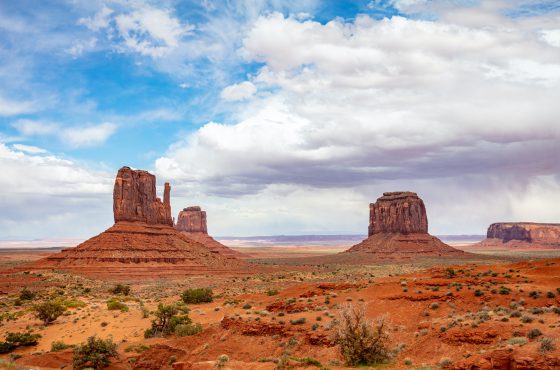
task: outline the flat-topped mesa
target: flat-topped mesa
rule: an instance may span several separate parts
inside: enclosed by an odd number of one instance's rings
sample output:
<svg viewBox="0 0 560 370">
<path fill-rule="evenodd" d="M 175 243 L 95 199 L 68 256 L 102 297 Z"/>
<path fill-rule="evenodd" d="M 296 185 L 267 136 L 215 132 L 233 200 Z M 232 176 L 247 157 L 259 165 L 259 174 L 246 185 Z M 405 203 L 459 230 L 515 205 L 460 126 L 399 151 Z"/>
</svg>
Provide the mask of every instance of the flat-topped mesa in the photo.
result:
<svg viewBox="0 0 560 370">
<path fill-rule="evenodd" d="M 370 215 L 368 231 L 368 236 L 380 233 L 398 233 L 402 234 L 421 233 L 426 234 L 428 231 L 428 224 L 425 205 L 415 192 L 402 191 L 404 192 L 385 192 L 382 197 L 378 198 L 376 202 L 370 204 Z"/>
<path fill-rule="evenodd" d="M 182 231 L 190 233 L 200 233 L 207 234 L 207 223 L 206 212 L 201 210 L 200 206 L 193 206 L 182 209 L 178 216 L 176 227 L 177 231 Z"/>
<path fill-rule="evenodd" d="M 521 222 L 509 222 L 505 223 L 494 223 L 490 225 L 487 231 L 487 239 L 500 239 L 503 243 L 507 243 L 511 241 L 518 241 L 530 243 L 556 245 L 560 246 L 560 224 L 541 223 Z"/>
<path fill-rule="evenodd" d="M 156 180 L 155 176 L 146 171 L 140 170 L 135 170 L 125 166 L 118 171 L 115 181 L 113 196 L 113 207 L 115 223 L 122 221 L 135 222 L 144 222 L 148 224 L 156 224 L 173 226 L 173 222 L 171 214 L 170 197 L 170 184 L 165 182 L 163 203 L 156 195 Z"/>
</svg>

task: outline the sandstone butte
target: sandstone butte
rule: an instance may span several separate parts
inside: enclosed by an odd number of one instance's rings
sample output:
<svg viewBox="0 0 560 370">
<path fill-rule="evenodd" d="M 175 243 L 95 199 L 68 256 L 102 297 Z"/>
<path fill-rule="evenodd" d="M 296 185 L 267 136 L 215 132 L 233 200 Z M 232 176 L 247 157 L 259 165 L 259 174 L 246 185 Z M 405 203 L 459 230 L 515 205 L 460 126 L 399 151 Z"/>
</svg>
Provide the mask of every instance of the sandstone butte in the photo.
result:
<svg viewBox="0 0 560 370">
<path fill-rule="evenodd" d="M 180 233 L 193 240 L 205 246 L 215 253 L 230 257 L 244 257 L 244 254 L 233 250 L 217 241 L 215 239 L 208 235 L 207 226 L 207 219 L 206 212 L 201 210 L 200 206 L 193 206 L 182 209 L 179 214 L 177 220 L 176 228 Z"/>
<path fill-rule="evenodd" d="M 156 195 L 156 181 L 155 176 L 146 171 L 132 169 L 128 167 L 122 167 L 118 172 L 115 180 L 113 196 L 114 225 L 105 231 L 73 248 L 67 249 L 22 267 L 24 269 L 55 269 L 66 270 L 92 276 L 129 279 L 142 276 L 169 277 L 215 273 L 231 273 L 241 269 L 246 265 L 232 256 L 225 256 L 178 232 L 173 225 L 170 203 L 170 185 L 165 183 L 163 202 Z"/>
<path fill-rule="evenodd" d="M 376 202 L 369 205 L 370 211 L 368 234 L 368 238 L 347 250 L 342 254 L 355 253 L 362 253 L 373 254 L 382 258 L 392 258 L 422 256 L 433 256 L 462 255 L 464 252 L 451 247 L 432 235 L 428 234 L 428 223 L 425 205 L 415 192 L 385 192 Z"/>
<path fill-rule="evenodd" d="M 493 248 L 536 248 L 551 249 L 560 248 L 560 224 L 521 222 L 508 222 L 504 223 L 494 223 L 490 225 L 487 231 L 487 238 L 483 241 L 474 245 L 474 247 Z"/>
</svg>

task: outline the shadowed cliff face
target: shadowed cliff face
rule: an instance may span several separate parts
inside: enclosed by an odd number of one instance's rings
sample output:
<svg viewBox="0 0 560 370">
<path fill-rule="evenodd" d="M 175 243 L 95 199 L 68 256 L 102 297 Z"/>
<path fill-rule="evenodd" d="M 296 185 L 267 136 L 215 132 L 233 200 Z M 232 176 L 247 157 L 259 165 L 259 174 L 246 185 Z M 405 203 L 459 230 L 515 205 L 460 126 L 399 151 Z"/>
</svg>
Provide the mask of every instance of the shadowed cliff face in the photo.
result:
<svg viewBox="0 0 560 370">
<path fill-rule="evenodd" d="M 165 184 L 163 203 L 156 195 L 156 181 L 155 176 L 146 171 L 138 170 L 133 170 L 128 167 L 122 167 L 118 172 L 115 181 L 113 196 L 113 207 L 115 223 L 120 221 L 139 222 L 144 222 L 148 224 L 157 224 L 173 226 L 173 221 L 171 216 L 170 197 L 170 187 L 169 182 Z"/>
<path fill-rule="evenodd" d="M 531 243 L 553 243 L 560 244 L 560 224 L 520 223 L 493 223 L 488 229 L 487 234 L 487 238 L 496 239 L 500 239 L 505 243 L 512 241 L 523 241 Z"/>
<path fill-rule="evenodd" d="M 428 233 L 428 224 L 425 206 L 422 200 L 413 192 L 387 192 L 374 203 L 370 204 L 370 218 L 368 232 L 368 236 L 380 233 L 399 233 L 403 234 L 416 233 Z"/>
</svg>

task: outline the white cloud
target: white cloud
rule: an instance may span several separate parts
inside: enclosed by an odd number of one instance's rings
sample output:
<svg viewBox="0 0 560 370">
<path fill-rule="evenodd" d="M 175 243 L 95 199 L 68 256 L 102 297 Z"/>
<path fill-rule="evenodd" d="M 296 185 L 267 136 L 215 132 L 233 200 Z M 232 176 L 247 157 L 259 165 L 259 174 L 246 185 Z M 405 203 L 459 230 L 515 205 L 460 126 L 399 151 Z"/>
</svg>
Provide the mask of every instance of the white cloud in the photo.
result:
<svg viewBox="0 0 560 370">
<path fill-rule="evenodd" d="M 59 128 L 56 124 L 51 122 L 39 121 L 27 119 L 21 119 L 12 124 L 20 133 L 27 136 L 40 135 L 44 135 L 53 134 L 57 132 Z"/>
<path fill-rule="evenodd" d="M 343 199 L 360 187 L 360 199 L 372 201 L 386 190 L 419 190 L 439 213 L 430 212 L 434 232 L 461 231 L 445 220 L 457 217 L 458 208 L 445 206 L 450 200 L 472 205 L 472 211 L 482 210 L 483 215 L 465 219 L 464 232 L 483 232 L 486 224 L 514 214 L 512 193 L 522 198 L 534 188 L 541 189 L 545 186 L 541 179 L 546 178 L 558 187 L 560 129 L 555 119 L 560 113 L 560 50 L 541 41 L 542 33 L 534 24 L 509 19 L 494 24 L 492 28 L 438 21 L 415 20 L 398 17 L 377 21 L 361 15 L 352 23 L 337 20 L 324 24 L 284 17 L 276 13 L 258 19 L 246 36 L 241 54 L 250 62 L 261 62 L 265 66 L 249 79 L 270 93 L 241 104 L 234 124 L 209 123 L 171 146 L 166 154 L 155 162 L 158 175 L 176 182 L 188 183 L 196 192 L 234 198 L 248 194 L 271 206 L 278 185 L 306 187 L 309 197 L 316 190 L 325 189 Z M 538 218 L 538 211 L 525 203 L 521 207 L 529 218 Z M 559 210 L 551 210 L 544 219 L 560 219 Z M 531 191 L 531 199 L 539 198 L 538 191 Z M 333 208 L 342 200 L 333 199 Z M 306 195 L 298 198 L 305 205 Z M 235 200 L 227 200 L 226 204 L 237 204 Z"/>
<path fill-rule="evenodd" d="M 77 58 L 85 52 L 89 51 L 94 50 L 97 44 L 97 39 L 94 37 L 92 37 L 88 39 L 75 42 L 71 47 L 66 50 L 73 58 Z"/>
<path fill-rule="evenodd" d="M 247 99 L 251 97 L 256 93 L 257 89 L 254 84 L 248 81 L 244 81 L 244 82 L 237 84 L 230 85 L 223 89 L 220 95 L 223 100 L 230 101 L 238 101 Z"/>
<path fill-rule="evenodd" d="M 0 96 L 0 116 L 12 116 L 29 113 L 32 113 L 38 110 L 37 102 L 27 101 L 19 101 L 6 98 Z"/>
<path fill-rule="evenodd" d="M 13 238 L 24 239 L 59 236 L 80 236 L 85 237 L 99 232 L 112 223 L 111 210 L 111 194 L 113 175 L 103 171 L 94 171 L 82 166 L 75 162 L 55 156 L 41 153 L 29 155 L 20 148 L 11 149 L 0 143 L 0 187 L 6 196 L 0 197 L 0 209 L 10 211 L 0 213 L 0 234 L 3 239 Z"/>
<path fill-rule="evenodd" d="M 137 10 L 127 14 L 121 14 L 115 17 L 116 27 L 120 35 L 123 39 L 126 48 L 144 55 L 156 58 L 164 55 L 177 48 L 180 42 L 181 38 L 193 31 L 194 26 L 187 24 L 181 24 L 178 18 L 174 17 L 169 10 L 154 8 L 149 6 L 145 6 Z"/>
<path fill-rule="evenodd" d="M 79 19 L 78 24 L 86 26 L 89 29 L 93 31 L 98 31 L 108 27 L 111 19 L 111 15 L 113 14 L 113 10 L 109 8 L 104 4 L 101 9 L 92 17 L 84 17 Z"/>
<path fill-rule="evenodd" d="M 546 42 L 552 46 L 560 48 L 560 29 L 554 29 L 550 30 L 543 30 L 542 33 L 542 39 Z"/>
<path fill-rule="evenodd" d="M 12 147 L 13 149 L 27 153 L 32 154 L 40 154 L 47 153 L 47 150 L 34 146 L 27 145 L 23 144 L 13 144 Z"/>
<path fill-rule="evenodd" d="M 98 145 L 106 141 L 109 137 L 113 135 L 117 128 L 115 124 L 107 122 L 101 124 L 82 127 L 73 127 L 64 129 L 60 135 L 61 139 L 71 146 L 76 147 L 86 147 Z"/>
</svg>

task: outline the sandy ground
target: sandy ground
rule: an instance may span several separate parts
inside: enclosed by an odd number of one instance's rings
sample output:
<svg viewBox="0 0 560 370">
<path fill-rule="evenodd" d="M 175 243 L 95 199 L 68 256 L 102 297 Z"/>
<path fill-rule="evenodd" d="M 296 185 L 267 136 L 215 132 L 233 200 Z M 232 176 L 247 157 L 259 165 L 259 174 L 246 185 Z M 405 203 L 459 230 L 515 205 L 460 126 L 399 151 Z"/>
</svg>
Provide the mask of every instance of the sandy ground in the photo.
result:
<svg viewBox="0 0 560 370">
<path fill-rule="evenodd" d="M 113 296 L 109 291 L 115 282 L 96 280 L 62 272 L 22 273 L 0 276 L 0 308 L 0 341 L 6 333 L 31 330 L 42 335 L 37 346 L 19 348 L 14 353 L 21 356 L 13 366 L 49 369 L 71 366 L 72 351 L 50 352 L 51 343 L 56 340 L 75 345 L 83 342 L 91 335 L 112 339 L 118 346 L 119 358 L 113 360 L 112 369 L 157 368 L 171 369 L 170 358 L 187 363 L 194 369 L 213 369 L 218 356 L 226 354 L 229 358 L 226 369 L 277 369 L 275 362 L 285 357 L 296 368 L 317 368 L 304 365 L 299 359 L 309 356 L 331 369 L 347 368 L 334 340 L 334 333 L 340 309 L 349 304 L 366 306 L 368 319 L 375 320 L 383 316 L 387 324 L 388 346 L 394 357 L 381 368 L 438 368 L 440 363 L 449 363 L 449 368 L 466 369 L 469 363 L 479 362 L 499 351 L 505 351 L 515 362 L 519 358 L 529 358 L 537 370 L 547 358 L 560 359 L 559 349 L 543 353 L 539 350 L 541 337 L 560 338 L 560 316 L 552 309 L 560 305 L 560 259 L 548 259 L 520 262 L 494 262 L 490 265 L 479 265 L 464 261 L 452 267 L 453 275 L 436 259 L 416 264 L 412 262 L 361 266 L 317 266 L 310 268 L 285 267 L 266 273 L 250 274 L 244 277 L 202 276 L 171 280 L 145 278 L 142 282 L 131 282 L 131 295 L 117 297 L 128 306 L 128 312 L 108 311 L 106 301 Z M 192 320 L 203 325 L 204 331 L 194 336 L 144 339 L 143 334 L 155 316 L 143 317 L 142 306 L 153 312 L 159 303 L 179 302 L 181 291 L 192 287 L 212 287 L 215 297 L 212 303 L 189 305 Z M 70 308 L 51 325 L 45 326 L 33 316 L 33 304 L 54 296 L 72 303 Z M 255 250 L 260 259 L 273 263 L 276 257 L 315 255 L 337 247 L 316 248 L 308 246 L 291 249 L 285 246 Z M 13 263 L 39 257 L 30 252 L 1 255 Z M 34 301 L 16 302 L 20 291 L 25 286 L 39 294 Z M 125 350 L 135 343 L 151 347 L 144 354 Z M 530 329 L 538 329 L 542 334 L 535 338 L 526 338 Z M 0 355 L 8 363 L 11 355 Z M 305 323 L 293 324 L 297 319 Z M 524 322 L 527 316 L 533 321 Z"/>
</svg>

